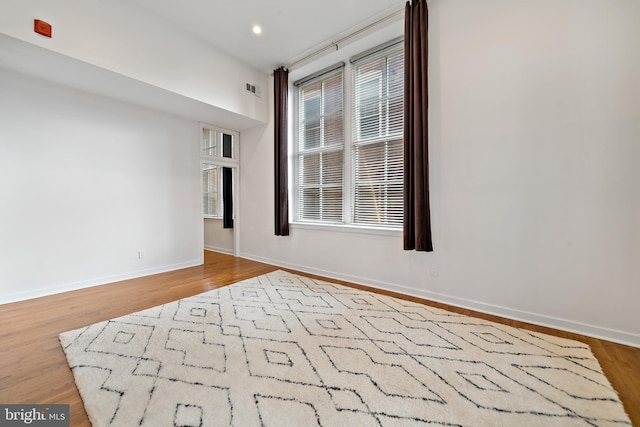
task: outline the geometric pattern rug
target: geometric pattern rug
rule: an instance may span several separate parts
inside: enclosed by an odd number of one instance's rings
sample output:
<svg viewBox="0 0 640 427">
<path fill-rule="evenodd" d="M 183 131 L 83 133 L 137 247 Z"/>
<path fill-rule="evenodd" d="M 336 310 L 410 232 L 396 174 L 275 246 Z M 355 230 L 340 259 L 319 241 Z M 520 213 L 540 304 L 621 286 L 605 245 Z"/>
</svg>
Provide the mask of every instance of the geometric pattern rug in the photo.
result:
<svg viewBox="0 0 640 427">
<path fill-rule="evenodd" d="M 619 399 L 587 345 L 575 341 L 519 329 L 407 301 L 279 271 L 205 293 L 61 334 L 60 339 L 90 420 L 94 426 L 437 426 L 615 426 L 632 425 Z"/>
</svg>

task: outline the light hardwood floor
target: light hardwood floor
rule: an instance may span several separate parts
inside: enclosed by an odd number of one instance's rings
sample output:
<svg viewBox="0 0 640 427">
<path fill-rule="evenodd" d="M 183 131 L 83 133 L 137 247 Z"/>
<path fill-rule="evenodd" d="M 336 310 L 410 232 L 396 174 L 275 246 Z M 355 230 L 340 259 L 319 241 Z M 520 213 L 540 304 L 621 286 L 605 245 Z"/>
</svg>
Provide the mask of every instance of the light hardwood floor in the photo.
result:
<svg viewBox="0 0 640 427">
<path fill-rule="evenodd" d="M 86 426 L 90 425 L 65 357 L 57 337 L 62 332 L 180 299 L 278 269 L 277 267 L 227 255 L 205 251 L 205 265 L 186 269 L 0 306 L 0 403 L 70 404 L 71 426 Z M 459 313 L 478 317 L 509 325 L 580 341 L 589 344 L 608 378 L 617 391 L 634 426 L 640 427 L 640 349 L 570 333 L 532 325 L 387 292 L 383 292 L 344 282 L 332 281 L 442 308 Z M 293 271 L 299 274 L 315 276 Z"/>
</svg>

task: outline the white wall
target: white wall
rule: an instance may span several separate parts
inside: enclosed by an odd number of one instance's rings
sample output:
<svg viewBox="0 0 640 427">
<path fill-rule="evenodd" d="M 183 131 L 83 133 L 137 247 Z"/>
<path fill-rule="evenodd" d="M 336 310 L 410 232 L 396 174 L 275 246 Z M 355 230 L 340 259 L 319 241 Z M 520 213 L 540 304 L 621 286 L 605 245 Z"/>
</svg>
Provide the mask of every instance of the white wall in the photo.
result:
<svg viewBox="0 0 640 427">
<path fill-rule="evenodd" d="M 230 254 L 234 254 L 234 229 L 225 229 L 223 226 L 223 219 L 204 218 L 204 248 L 210 250 Z"/>
<path fill-rule="evenodd" d="M 487 0 L 480 2 L 457 0 L 437 0 L 430 2 L 430 138 L 432 209 L 435 253 L 403 252 L 400 234 L 374 235 L 293 227 L 291 237 L 273 237 L 273 124 L 241 132 L 242 231 L 240 248 L 243 256 L 297 269 L 381 287 L 540 324 L 640 346 L 640 316 L 637 309 L 640 292 L 640 66 L 640 3 L 633 0 L 543 0 L 539 1 Z"/>
<path fill-rule="evenodd" d="M 0 69 L 0 304 L 11 301 L 199 264 L 202 256 L 202 237 L 199 168 L 199 123 L 86 93 Z M 137 257 L 140 250 L 145 252 L 144 260 Z"/>
<path fill-rule="evenodd" d="M 125 76 L 262 122 L 266 121 L 266 98 L 258 98 L 246 91 L 245 84 L 249 82 L 265 87 L 267 79 L 265 74 L 241 64 L 199 39 L 172 25 L 153 13 L 127 0 L 111 0 L 103 2 L 80 0 L 2 0 L 0 18 L 0 33 L 31 43 Z M 33 32 L 33 21 L 36 17 L 47 22 L 53 26 L 53 37 L 49 39 Z"/>
<path fill-rule="evenodd" d="M 266 87 L 267 75 L 241 64 L 206 43 L 128 0 L 97 2 L 77 0 L 2 0 L 0 19 L 0 191 L 0 303 L 18 300 L 202 263 L 203 233 L 198 155 L 199 127 L 196 120 L 224 127 L 242 129 L 267 120 L 267 100 L 245 92 L 246 81 Z M 43 19 L 53 25 L 53 39 L 33 33 L 33 18 Z M 139 260 L 138 251 L 144 251 L 145 257 Z"/>
</svg>

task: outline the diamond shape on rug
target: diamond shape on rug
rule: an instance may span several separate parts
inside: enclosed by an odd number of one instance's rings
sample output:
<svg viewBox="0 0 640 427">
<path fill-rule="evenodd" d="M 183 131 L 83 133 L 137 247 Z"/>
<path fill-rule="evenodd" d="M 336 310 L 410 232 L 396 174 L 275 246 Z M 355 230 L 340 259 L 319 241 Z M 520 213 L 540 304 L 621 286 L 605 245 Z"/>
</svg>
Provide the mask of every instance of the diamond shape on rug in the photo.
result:
<svg viewBox="0 0 640 427">
<path fill-rule="evenodd" d="M 618 397 L 586 344 L 502 325 L 403 300 L 279 271 L 150 309 L 60 334 L 60 339 L 88 415 L 94 426 L 333 426 L 337 425 L 370 426 L 613 426 L 632 425 Z"/>
</svg>

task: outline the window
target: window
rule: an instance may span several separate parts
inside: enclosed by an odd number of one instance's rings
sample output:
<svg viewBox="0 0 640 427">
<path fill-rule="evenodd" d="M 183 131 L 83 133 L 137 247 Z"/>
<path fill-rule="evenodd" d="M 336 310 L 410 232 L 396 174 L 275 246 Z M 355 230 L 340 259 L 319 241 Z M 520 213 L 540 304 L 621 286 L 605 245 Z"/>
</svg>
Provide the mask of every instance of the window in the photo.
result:
<svg viewBox="0 0 640 427">
<path fill-rule="evenodd" d="M 231 134 L 226 133 L 207 127 L 202 127 L 202 134 L 201 157 L 208 158 L 213 161 L 217 158 L 235 158 L 233 138 Z"/>
<path fill-rule="evenodd" d="M 211 164 L 202 163 L 202 178 L 203 200 L 203 215 L 210 217 L 222 217 L 222 200 L 221 196 L 222 168 Z"/>
<path fill-rule="evenodd" d="M 401 227 L 403 219 L 403 134 L 404 58 L 402 46 L 396 46 L 367 56 L 353 62 L 354 109 L 352 154 L 353 168 L 353 220 L 354 224 L 380 225 Z"/>
<path fill-rule="evenodd" d="M 200 157 L 202 178 L 203 210 L 203 216 L 213 218 L 221 218 L 228 217 L 233 204 L 231 199 L 227 205 L 227 212 L 225 212 L 225 198 L 233 197 L 230 193 L 232 186 L 232 176 L 224 171 L 238 166 L 235 142 L 237 134 L 231 132 L 219 130 L 203 125 L 201 125 L 201 153 Z M 227 193 L 225 197 L 225 188 Z"/>
<path fill-rule="evenodd" d="M 402 42 L 394 42 L 356 58 L 348 64 L 303 80 L 296 82 L 297 128 L 294 155 L 295 185 L 294 221 L 344 224 L 400 228 L 403 220 L 403 134 L 404 58 Z M 347 101 L 352 108 L 343 109 L 344 79 L 352 82 Z M 350 131 L 345 139 L 345 122 Z"/>
<path fill-rule="evenodd" d="M 339 223 L 343 221 L 343 197 L 344 131 L 343 102 L 343 74 L 341 68 L 304 83 L 298 89 L 299 120 L 296 155 L 297 173 L 297 211 L 295 216 L 298 220 L 330 222 Z"/>
</svg>

